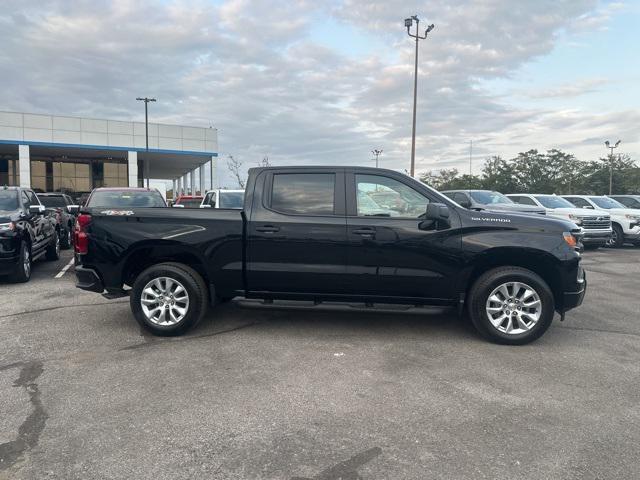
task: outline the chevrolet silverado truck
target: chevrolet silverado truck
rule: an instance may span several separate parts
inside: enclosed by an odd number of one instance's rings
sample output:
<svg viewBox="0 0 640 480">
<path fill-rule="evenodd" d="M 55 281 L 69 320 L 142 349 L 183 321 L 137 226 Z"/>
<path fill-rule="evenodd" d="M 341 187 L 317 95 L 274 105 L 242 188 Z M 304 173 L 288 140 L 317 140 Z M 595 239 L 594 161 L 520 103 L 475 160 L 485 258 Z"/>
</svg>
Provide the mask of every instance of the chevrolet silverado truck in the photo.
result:
<svg viewBox="0 0 640 480">
<path fill-rule="evenodd" d="M 574 223 L 542 216 L 467 210 L 414 178 L 389 170 L 359 167 L 304 167 L 258 167 L 250 170 L 243 209 L 174 209 L 168 208 L 82 209 L 76 223 L 75 242 L 77 287 L 113 298 L 129 295 L 133 315 L 141 326 L 158 335 L 179 335 L 198 323 L 209 306 L 236 296 L 272 300 L 338 301 L 452 306 L 467 314 L 481 335 L 500 344 L 525 344 L 541 336 L 549 327 L 556 311 L 561 315 L 582 303 L 586 288 L 586 276 L 580 264 L 579 228 Z M 375 202 L 385 192 L 385 206 Z"/>
</svg>

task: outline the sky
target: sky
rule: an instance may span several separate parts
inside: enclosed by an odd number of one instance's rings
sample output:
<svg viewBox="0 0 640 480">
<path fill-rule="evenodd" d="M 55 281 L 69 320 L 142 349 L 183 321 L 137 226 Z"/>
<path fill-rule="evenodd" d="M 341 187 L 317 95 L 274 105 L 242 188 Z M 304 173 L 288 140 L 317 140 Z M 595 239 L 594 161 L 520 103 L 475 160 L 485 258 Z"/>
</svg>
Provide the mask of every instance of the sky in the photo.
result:
<svg viewBox="0 0 640 480">
<path fill-rule="evenodd" d="M 219 145 L 218 173 L 224 186 L 234 187 L 225 159 L 231 154 L 249 169 L 267 155 L 272 165 L 315 164 L 374 165 L 372 149 L 383 149 L 379 166 L 401 171 L 410 167 L 414 45 L 404 29 L 404 18 L 416 14 L 421 18 L 420 28 L 436 24 L 428 39 L 420 42 L 416 155 L 416 172 L 455 167 L 468 173 L 471 140 L 473 144 L 471 170 L 478 174 L 486 157 L 496 154 L 509 158 L 524 150 L 560 148 L 586 161 L 606 155 L 604 140 L 623 140 L 618 150 L 640 160 L 640 1 L 576 0 L 440 0 L 424 1 L 402 0 L 3 0 L 0 12 L 0 110 L 137 120 L 144 120 L 143 106 L 134 100 L 138 96 L 154 96 L 158 101 L 150 107 L 150 121 L 218 128 Z"/>
</svg>

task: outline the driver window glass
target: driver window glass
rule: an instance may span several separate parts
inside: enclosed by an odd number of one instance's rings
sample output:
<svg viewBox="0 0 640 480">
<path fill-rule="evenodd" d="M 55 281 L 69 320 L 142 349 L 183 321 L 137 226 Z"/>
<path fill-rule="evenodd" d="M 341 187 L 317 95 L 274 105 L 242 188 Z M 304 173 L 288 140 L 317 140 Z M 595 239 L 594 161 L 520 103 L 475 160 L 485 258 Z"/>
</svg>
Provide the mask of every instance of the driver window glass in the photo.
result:
<svg viewBox="0 0 640 480">
<path fill-rule="evenodd" d="M 527 197 L 519 197 L 519 199 L 518 200 L 512 199 L 518 203 L 526 205 L 537 206 L 535 202 L 531 199 Z"/>
<path fill-rule="evenodd" d="M 357 216 L 403 217 L 408 218 L 417 218 L 424 214 L 429 200 L 424 196 L 405 184 L 391 178 L 377 175 L 362 175 L 356 174 L 356 192 Z"/>
<path fill-rule="evenodd" d="M 31 205 L 31 203 L 29 198 L 25 191 L 22 191 L 22 198 L 24 206 L 27 210 Z"/>
<path fill-rule="evenodd" d="M 585 200 L 580 198 L 572 197 L 568 197 L 567 200 L 568 200 L 575 205 L 580 208 L 584 207 L 588 207 L 591 205 Z"/>
<path fill-rule="evenodd" d="M 29 198 L 30 205 L 40 205 L 40 203 L 34 192 L 30 191 L 27 194 Z"/>
<path fill-rule="evenodd" d="M 454 201 L 460 205 L 468 204 L 470 203 L 467 197 L 462 193 L 455 193 L 453 199 Z"/>
</svg>

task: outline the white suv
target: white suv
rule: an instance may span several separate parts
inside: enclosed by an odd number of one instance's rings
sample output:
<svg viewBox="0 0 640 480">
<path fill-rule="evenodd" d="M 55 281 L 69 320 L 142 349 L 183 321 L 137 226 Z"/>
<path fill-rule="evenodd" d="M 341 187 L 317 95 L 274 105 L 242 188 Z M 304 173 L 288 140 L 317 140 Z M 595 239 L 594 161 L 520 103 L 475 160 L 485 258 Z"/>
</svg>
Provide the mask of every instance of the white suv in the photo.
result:
<svg viewBox="0 0 640 480">
<path fill-rule="evenodd" d="M 626 241 L 636 245 L 640 245 L 640 209 L 634 209 L 628 208 L 611 198 L 604 196 L 576 195 L 566 195 L 562 197 L 581 209 L 599 209 L 607 211 L 611 217 L 613 233 L 610 245 L 618 247 L 622 246 Z"/>
<path fill-rule="evenodd" d="M 538 206 L 546 209 L 547 216 L 558 218 L 571 221 L 582 228 L 582 243 L 587 247 L 600 247 L 609 242 L 612 236 L 612 225 L 610 215 L 606 211 L 596 210 L 586 211 L 582 208 L 578 208 L 568 201 L 559 196 L 547 194 L 510 194 L 506 196 L 518 204 Z"/>
</svg>

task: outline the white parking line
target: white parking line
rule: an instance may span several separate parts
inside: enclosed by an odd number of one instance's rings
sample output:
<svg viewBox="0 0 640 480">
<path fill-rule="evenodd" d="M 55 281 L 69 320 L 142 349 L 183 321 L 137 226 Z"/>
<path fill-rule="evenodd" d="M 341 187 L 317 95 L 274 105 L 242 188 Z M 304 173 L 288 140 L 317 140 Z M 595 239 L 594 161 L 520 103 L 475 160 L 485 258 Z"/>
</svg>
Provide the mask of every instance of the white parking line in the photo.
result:
<svg viewBox="0 0 640 480">
<path fill-rule="evenodd" d="M 69 262 L 69 263 L 65 265 L 62 269 L 54 278 L 57 279 L 61 278 L 68 270 L 73 264 L 74 263 L 74 259 L 72 258 Z"/>
</svg>

